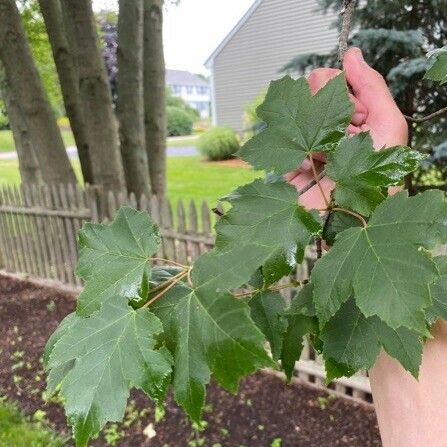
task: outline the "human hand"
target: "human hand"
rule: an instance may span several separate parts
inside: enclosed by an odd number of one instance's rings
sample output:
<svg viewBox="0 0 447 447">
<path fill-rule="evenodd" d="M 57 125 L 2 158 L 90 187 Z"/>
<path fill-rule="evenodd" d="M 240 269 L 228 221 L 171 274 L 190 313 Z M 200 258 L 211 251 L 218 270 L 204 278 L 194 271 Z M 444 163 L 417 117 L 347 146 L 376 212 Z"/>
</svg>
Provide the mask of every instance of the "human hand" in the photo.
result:
<svg viewBox="0 0 447 447">
<path fill-rule="evenodd" d="M 353 92 L 350 96 L 355 108 L 351 123 L 347 130 L 349 135 L 354 135 L 362 132 L 369 131 L 371 135 L 376 149 L 406 144 L 408 139 L 408 128 L 405 118 L 397 106 L 382 76 L 364 61 L 361 50 L 357 48 L 351 48 L 346 52 L 343 62 L 343 66 L 347 81 Z M 323 154 L 316 154 L 311 161 L 306 159 L 297 171 L 287 174 L 286 179 L 300 190 L 314 179 L 312 163 L 318 173 L 323 170 L 325 158 Z M 328 81 L 339 74 L 340 70 L 329 68 L 321 68 L 312 71 L 308 78 L 309 85 L 313 95 L 323 87 Z M 326 207 L 322 194 L 318 186 L 316 185 L 300 196 L 298 201 L 306 208 L 322 209 Z M 333 181 L 325 176 L 319 183 L 326 197 L 329 197 L 334 185 Z"/>
</svg>

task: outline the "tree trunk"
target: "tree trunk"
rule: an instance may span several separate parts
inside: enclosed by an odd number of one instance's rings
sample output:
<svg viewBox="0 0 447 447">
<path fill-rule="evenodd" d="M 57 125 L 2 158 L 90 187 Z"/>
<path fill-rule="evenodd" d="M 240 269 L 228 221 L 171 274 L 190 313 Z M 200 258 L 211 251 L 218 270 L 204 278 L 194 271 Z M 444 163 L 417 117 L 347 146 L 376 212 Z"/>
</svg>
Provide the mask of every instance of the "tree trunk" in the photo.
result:
<svg viewBox="0 0 447 447">
<path fill-rule="evenodd" d="M 6 80 L 10 89 L 11 94 L 20 106 L 21 114 L 26 124 L 35 154 L 39 164 L 43 180 L 48 183 L 76 183 L 76 178 L 65 149 L 64 144 L 46 93 L 44 89 L 32 56 L 21 21 L 20 15 L 14 0 L 0 0 L 0 58 L 4 67 Z"/>
<path fill-rule="evenodd" d="M 120 191 L 125 190 L 124 176 L 118 142 L 118 133 L 116 119 L 114 114 L 110 89 L 104 62 L 100 51 L 95 21 L 90 0 L 62 0 L 62 7 L 66 9 L 65 14 L 66 20 L 70 22 L 69 28 L 77 44 L 77 55 L 79 62 L 79 85 L 84 114 L 85 125 L 90 146 L 90 157 L 93 174 L 94 183 L 102 185 L 106 190 Z"/>
<path fill-rule="evenodd" d="M 11 93 L 9 86 L 1 69 L 0 74 L 0 92 L 5 104 L 8 116 L 10 126 L 12 131 L 19 162 L 19 167 L 22 183 L 33 184 L 38 184 L 42 183 L 42 176 L 29 134 L 24 117 L 19 105 Z"/>
<path fill-rule="evenodd" d="M 128 0 L 119 0 L 118 36 L 118 47 L 117 51 L 118 63 L 118 90 L 117 113 L 119 121 L 120 145 L 127 188 L 129 192 L 134 192 L 138 198 L 143 193 L 148 194 L 150 190 L 149 170 L 145 146 L 144 123 L 143 78 L 143 0 L 135 0 L 129 4 Z"/>
<path fill-rule="evenodd" d="M 90 184 L 94 181 L 93 177 L 89 151 L 89 144 L 85 127 L 82 106 L 79 89 L 79 84 L 78 71 L 76 65 L 77 62 L 73 53 L 73 49 L 70 47 L 65 28 L 61 9 L 60 0 L 39 0 L 40 7 L 45 23 L 61 87 L 65 109 L 67 114 L 77 147 L 83 177 L 85 182 Z"/>
<path fill-rule="evenodd" d="M 164 195 L 166 191 L 166 120 L 165 97 L 165 66 L 163 50 L 162 28 L 163 20 L 163 0 L 144 0 L 144 91 L 145 113 L 145 125 L 146 147 L 148 158 L 152 192 L 158 195 Z"/>
</svg>

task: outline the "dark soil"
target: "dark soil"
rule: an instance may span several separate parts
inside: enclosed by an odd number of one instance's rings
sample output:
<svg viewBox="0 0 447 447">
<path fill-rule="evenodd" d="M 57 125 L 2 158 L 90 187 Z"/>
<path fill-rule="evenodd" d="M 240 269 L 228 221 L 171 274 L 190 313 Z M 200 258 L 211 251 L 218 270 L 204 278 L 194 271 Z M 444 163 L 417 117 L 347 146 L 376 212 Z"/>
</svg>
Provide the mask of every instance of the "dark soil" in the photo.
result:
<svg viewBox="0 0 447 447">
<path fill-rule="evenodd" d="M 277 377 L 262 372 L 244 380 L 237 396 L 232 395 L 215 386 L 209 386 L 205 419 L 208 427 L 202 432 L 195 432 L 181 411 L 170 398 L 167 403 L 165 417 L 155 424 L 153 406 L 141 392 L 132 393 L 131 407 L 126 416 L 126 425 L 109 426 L 109 444 L 102 436 L 91 444 L 97 446 L 111 445 L 113 436 L 120 433 L 116 445 L 124 447 L 136 446 L 167 447 L 212 447 L 216 444 L 220 447 L 270 447 L 275 439 L 274 447 L 329 447 L 340 446 L 359 447 L 380 446 L 376 417 L 371 406 L 342 398 L 329 398 L 327 393 L 306 385 L 286 385 Z M 47 338 L 64 316 L 73 310 L 75 303 L 73 294 L 0 275 L 0 393 L 17 402 L 24 412 L 31 415 L 38 409 L 44 410 L 51 426 L 61 433 L 69 434 L 62 408 L 57 401 L 45 402 L 42 398 L 45 381 L 40 358 Z M 151 422 L 156 433 L 150 440 L 143 431 Z"/>
</svg>

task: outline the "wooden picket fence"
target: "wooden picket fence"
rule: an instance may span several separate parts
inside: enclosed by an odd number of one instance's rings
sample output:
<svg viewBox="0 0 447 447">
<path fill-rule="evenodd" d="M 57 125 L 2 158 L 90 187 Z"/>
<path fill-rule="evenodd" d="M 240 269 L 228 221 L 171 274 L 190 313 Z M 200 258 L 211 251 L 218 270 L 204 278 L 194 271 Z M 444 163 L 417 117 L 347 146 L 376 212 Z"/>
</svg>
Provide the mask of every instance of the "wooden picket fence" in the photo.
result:
<svg viewBox="0 0 447 447">
<path fill-rule="evenodd" d="M 213 247 L 214 239 L 212 227 L 214 215 L 206 202 L 198 204 L 193 201 L 186 203 L 180 199 L 175 206 L 167 199 L 161 199 L 155 196 L 136 198 L 134 194 L 106 192 L 91 186 L 82 187 L 71 185 L 49 185 L 35 186 L 24 185 L 20 186 L 0 186 L 0 269 L 13 273 L 21 273 L 35 278 L 53 280 L 76 287 L 83 285 L 74 273 L 78 257 L 77 234 L 84 222 L 102 222 L 111 220 L 120 206 L 127 205 L 148 212 L 160 228 L 162 239 L 160 250 L 157 256 L 183 263 L 191 263 L 199 256 Z M 324 370 L 322 362 L 306 342 L 302 356 L 296 367 L 296 374 L 300 379 L 324 387 Z M 331 387 L 337 392 L 367 401 L 371 400 L 369 382 L 365 372 L 350 378 L 337 380 Z M 314 253 L 308 252 L 304 263 L 299 266 L 294 274 L 297 279 L 307 278 L 315 259 Z"/>
</svg>

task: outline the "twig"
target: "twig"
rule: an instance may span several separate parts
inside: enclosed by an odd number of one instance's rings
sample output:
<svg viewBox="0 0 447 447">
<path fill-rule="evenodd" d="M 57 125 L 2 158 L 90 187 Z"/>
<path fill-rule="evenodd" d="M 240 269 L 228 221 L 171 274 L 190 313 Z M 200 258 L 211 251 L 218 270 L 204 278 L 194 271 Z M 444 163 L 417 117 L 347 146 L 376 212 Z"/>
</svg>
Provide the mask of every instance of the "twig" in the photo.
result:
<svg viewBox="0 0 447 447">
<path fill-rule="evenodd" d="M 224 215 L 217 207 L 213 208 L 212 207 L 212 212 L 215 214 L 220 217 Z"/>
<path fill-rule="evenodd" d="M 298 194 L 301 195 L 308 191 L 310 189 L 317 184 L 317 181 L 319 181 L 325 176 L 325 172 L 324 170 L 316 177 L 318 178 L 314 179 L 305 186 L 300 190 L 298 190 Z"/>
<path fill-rule="evenodd" d="M 153 261 L 158 261 L 163 262 L 177 266 L 185 269 L 189 269 L 189 266 L 173 261 L 168 259 L 156 257 L 151 258 L 149 259 Z"/>
<path fill-rule="evenodd" d="M 339 211 L 353 216 L 360 220 L 364 228 L 365 227 L 367 226 L 367 223 L 365 219 L 359 214 L 355 212 L 344 208 L 339 207 L 338 207 L 331 208 L 331 211 Z"/>
<path fill-rule="evenodd" d="M 185 270 L 182 270 L 182 271 L 173 276 L 164 282 L 160 284 L 152 289 L 149 290 L 149 293 L 152 294 L 167 287 L 171 282 L 175 280 L 179 277 L 183 277 L 185 273 Z"/>
<path fill-rule="evenodd" d="M 281 290 L 287 288 L 295 287 L 306 284 L 308 282 L 307 280 L 299 281 L 294 280 L 289 282 L 285 284 L 273 286 L 266 289 L 264 290 L 272 291 L 276 291 Z M 233 295 L 234 297 L 239 298 L 247 296 L 263 291 L 262 289 L 256 289 L 236 294 Z"/>
<path fill-rule="evenodd" d="M 319 189 L 322 197 L 327 208 L 329 207 L 329 202 L 326 196 L 322 186 L 321 186 L 316 169 L 315 164 L 311 155 L 308 158 L 310 162 L 315 182 Z"/>
<path fill-rule="evenodd" d="M 322 256 L 322 240 L 321 238 L 317 238 L 316 241 L 316 245 L 317 259 L 320 259 Z"/>
<path fill-rule="evenodd" d="M 149 306 L 159 298 L 165 294 L 167 292 L 173 287 L 186 276 L 187 276 L 188 272 L 186 271 L 181 273 L 183 274 L 179 275 L 175 280 L 171 281 L 169 285 L 143 305 L 142 307 L 147 307 Z"/>
<path fill-rule="evenodd" d="M 426 116 L 422 117 L 415 117 L 404 115 L 404 116 L 406 120 L 411 122 L 420 123 L 424 122 L 433 118 L 435 118 L 444 114 L 447 113 L 447 107 L 445 107 L 441 109 Z"/>
<path fill-rule="evenodd" d="M 343 9 L 341 13 L 342 15 L 342 24 L 340 33 L 339 38 L 339 62 L 342 63 L 345 52 L 347 51 L 349 34 L 351 29 L 352 16 L 354 9 L 355 4 L 355 0 L 343 0 Z"/>
<path fill-rule="evenodd" d="M 187 278 L 188 284 L 191 286 L 189 287 L 193 287 L 193 284 L 191 276 L 192 267 L 190 267 L 187 272 Z"/>
</svg>

